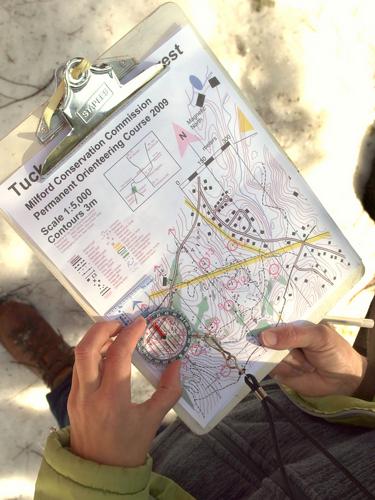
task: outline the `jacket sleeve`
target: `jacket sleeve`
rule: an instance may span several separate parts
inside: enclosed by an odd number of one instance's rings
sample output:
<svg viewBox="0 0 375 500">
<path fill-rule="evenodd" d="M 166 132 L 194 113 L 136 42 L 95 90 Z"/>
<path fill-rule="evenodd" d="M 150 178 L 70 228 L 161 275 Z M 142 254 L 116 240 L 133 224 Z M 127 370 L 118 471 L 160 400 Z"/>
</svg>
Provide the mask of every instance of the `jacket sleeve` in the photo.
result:
<svg viewBox="0 0 375 500">
<path fill-rule="evenodd" d="M 113 500 L 118 499 L 147 500 L 151 499 L 170 500 L 178 499 L 189 500 L 193 498 L 175 483 L 167 478 L 152 472 L 152 458 L 148 457 L 146 463 L 140 467 L 128 468 L 102 465 L 80 458 L 69 451 L 70 437 L 69 427 L 61 430 L 52 432 L 48 438 L 43 459 L 36 483 L 34 500 Z"/>
<path fill-rule="evenodd" d="M 352 396 L 333 395 L 324 397 L 309 397 L 298 394 L 294 391 L 286 386 L 281 386 L 284 392 L 294 404 L 307 413 L 315 416 L 320 417 L 332 422 L 364 427 L 375 428 L 375 360 L 369 358 L 365 375 L 360 385 L 356 391 Z"/>
<path fill-rule="evenodd" d="M 321 397 L 309 397 L 298 394 L 294 391 L 284 385 L 282 388 L 284 392 L 293 403 L 297 405 L 300 409 L 309 414 L 318 417 L 324 418 L 325 420 L 341 424 L 351 425 L 364 427 L 375 428 L 375 401 L 362 399 L 358 396 L 348 396 L 336 395 Z"/>
</svg>

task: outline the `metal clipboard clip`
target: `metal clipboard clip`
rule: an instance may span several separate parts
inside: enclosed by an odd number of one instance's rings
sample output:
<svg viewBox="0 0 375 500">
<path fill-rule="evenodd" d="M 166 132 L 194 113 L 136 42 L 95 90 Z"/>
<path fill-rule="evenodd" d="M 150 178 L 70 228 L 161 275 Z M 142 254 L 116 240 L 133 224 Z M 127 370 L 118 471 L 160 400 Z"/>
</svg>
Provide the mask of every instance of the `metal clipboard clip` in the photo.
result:
<svg viewBox="0 0 375 500">
<path fill-rule="evenodd" d="M 134 59 L 125 59 L 106 62 L 92 66 L 82 58 L 73 58 L 67 62 L 64 68 L 57 71 L 56 76 L 57 84 L 60 79 L 60 86 L 64 85 L 64 94 L 59 105 L 51 111 L 48 105 L 43 116 L 40 121 L 36 134 L 40 142 L 46 143 L 53 139 L 67 124 L 71 130 L 49 154 L 42 165 L 41 174 L 43 179 L 52 172 L 66 156 L 70 154 L 91 132 L 129 98 L 160 74 L 166 68 L 160 62 L 149 67 L 124 84 L 120 84 L 120 79 L 136 67 Z M 51 116 L 46 121 L 46 113 L 48 109 Z"/>
</svg>

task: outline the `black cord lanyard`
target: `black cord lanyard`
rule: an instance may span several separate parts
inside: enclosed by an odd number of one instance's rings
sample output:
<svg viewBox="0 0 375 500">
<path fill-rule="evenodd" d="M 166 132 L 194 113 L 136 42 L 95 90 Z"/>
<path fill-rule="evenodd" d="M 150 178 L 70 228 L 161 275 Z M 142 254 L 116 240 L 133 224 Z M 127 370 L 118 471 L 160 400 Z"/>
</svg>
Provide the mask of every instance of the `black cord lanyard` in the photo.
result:
<svg viewBox="0 0 375 500">
<path fill-rule="evenodd" d="M 274 401 L 260 385 L 255 376 L 251 374 L 246 374 L 244 378 L 245 382 L 260 401 L 262 405 L 268 420 L 279 466 L 286 486 L 287 492 L 291 499 L 295 499 L 296 498 L 293 492 L 286 472 L 285 465 L 283 461 L 276 433 L 275 427 L 270 406 L 272 406 L 280 413 L 307 439 L 322 453 L 365 495 L 365 498 L 375 499 L 375 496 L 370 493 L 351 473 L 347 468 L 343 465 L 325 448 L 317 440 L 311 436 L 295 421 Z"/>
</svg>

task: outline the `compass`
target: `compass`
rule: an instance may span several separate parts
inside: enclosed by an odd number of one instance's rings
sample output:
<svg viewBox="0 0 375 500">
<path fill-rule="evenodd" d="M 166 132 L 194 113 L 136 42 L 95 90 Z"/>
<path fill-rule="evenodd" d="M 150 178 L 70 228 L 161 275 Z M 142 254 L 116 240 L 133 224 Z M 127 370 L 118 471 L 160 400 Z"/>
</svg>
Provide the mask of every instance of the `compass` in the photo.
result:
<svg viewBox="0 0 375 500">
<path fill-rule="evenodd" d="M 192 337 L 192 329 L 189 321 L 183 314 L 170 308 L 159 308 L 146 316 L 147 327 L 143 337 L 137 342 L 137 351 L 147 360 L 156 365 L 165 365 L 177 359 L 183 358 L 189 348 Z"/>
</svg>

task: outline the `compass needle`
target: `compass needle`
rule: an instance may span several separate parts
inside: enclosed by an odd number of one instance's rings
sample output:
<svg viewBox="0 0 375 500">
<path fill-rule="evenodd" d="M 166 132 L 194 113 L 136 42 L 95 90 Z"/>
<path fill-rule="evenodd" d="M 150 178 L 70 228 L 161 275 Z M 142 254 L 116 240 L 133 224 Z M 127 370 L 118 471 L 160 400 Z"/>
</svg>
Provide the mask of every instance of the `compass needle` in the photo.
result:
<svg viewBox="0 0 375 500">
<path fill-rule="evenodd" d="M 161 328 L 156 321 L 152 324 L 155 329 L 161 338 L 165 339 L 166 338 L 166 334 L 163 332 Z"/>
</svg>

